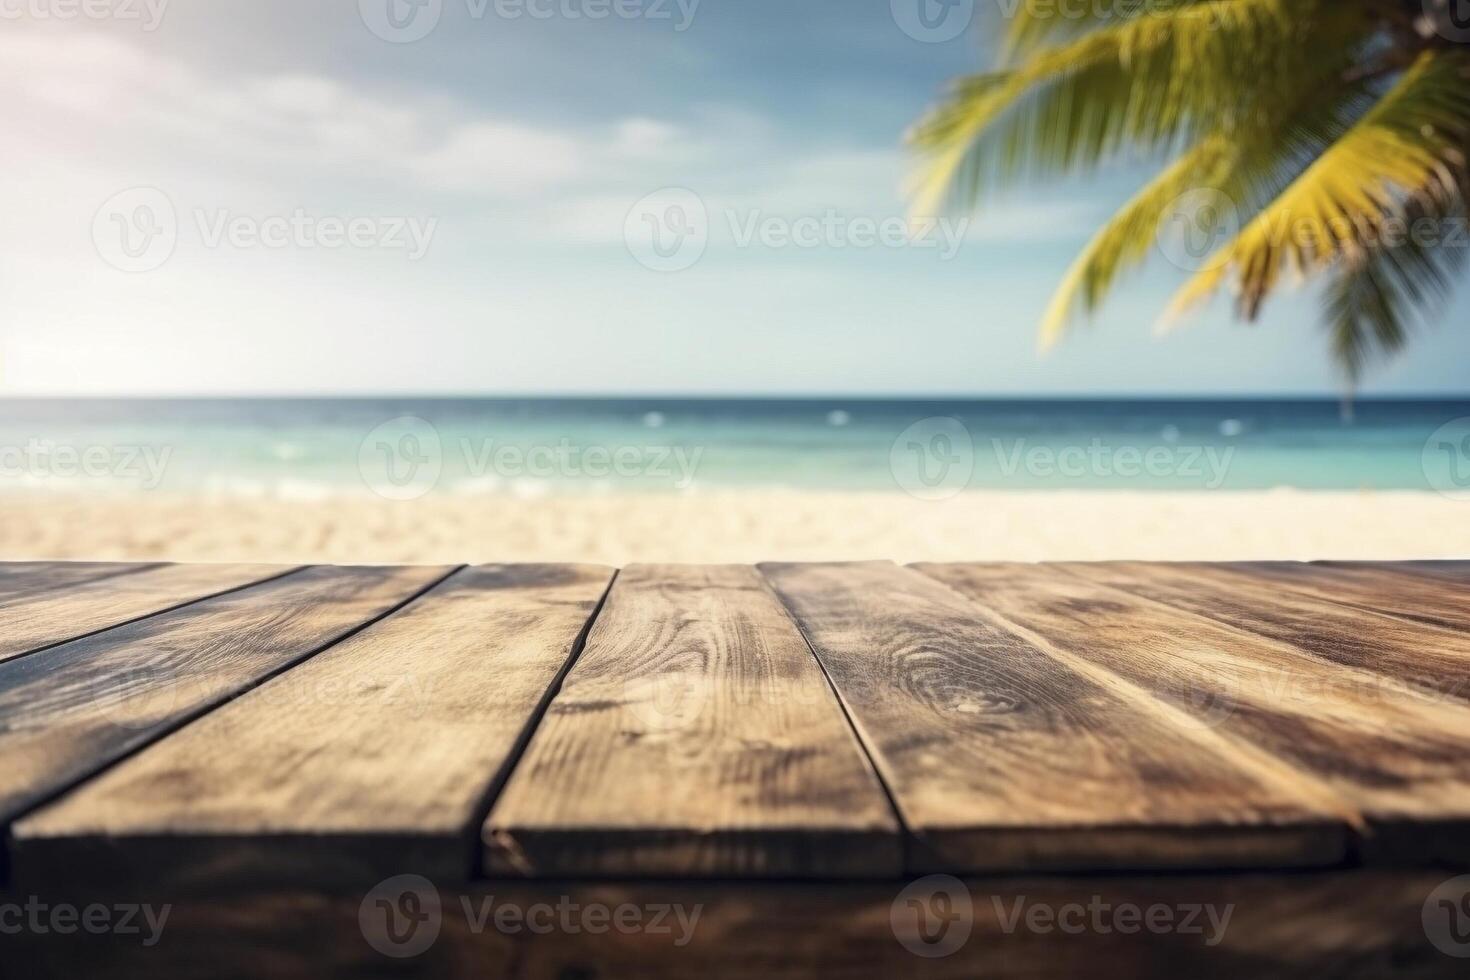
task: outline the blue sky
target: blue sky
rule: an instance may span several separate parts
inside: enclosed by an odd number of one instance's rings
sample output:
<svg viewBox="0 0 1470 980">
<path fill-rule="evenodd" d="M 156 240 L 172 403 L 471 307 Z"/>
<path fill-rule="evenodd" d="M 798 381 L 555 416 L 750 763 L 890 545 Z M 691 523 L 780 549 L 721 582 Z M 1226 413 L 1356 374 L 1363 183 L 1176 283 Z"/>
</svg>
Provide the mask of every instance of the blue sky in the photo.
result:
<svg viewBox="0 0 1470 980">
<path fill-rule="evenodd" d="M 1157 255 L 1146 273 L 1127 281 L 1102 316 L 1045 357 L 1036 352 L 1035 324 L 1057 279 L 1098 221 L 1147 175 L 1141 166 L 1013 194 L 950 232 L 883 244 L 869 239 L 904 216 L 902 132 L 953 76 L 981 66 L 1000 0 L 978 0 L 969 32 L 949 42 L 920 42 L 903 31 L 888 0 L 431 0 L 438 21 L 422 40 L 393 44 L 368 27 L 389 0 L 220 4 L 191 0 L 137 0 L 143 20 L 23 18 L 0 32 L 0 112 L 10 166 L 0 202 L 0 394 L 558 393 L 1003 395 L 1337 393 L 1310 295 L 1280 298 L 1255 327 L 1232 324 L 1224 302 L 1164 338 L 1153 330 L 1158 312 L 1184 274 Z M 1366 394 L 1470 393 L 1470 289 L 1451 313 L 1398 361 L 1373 373 Z M 684 188 L 703 211 L 698 257 L 674 271 L 649 269 L 638 221 L 669 219 L 667 188 Z M 173 228 L 135 261 L 116 249 L 140 213 Z M 831 227 L 801 245 L 782 232 Z"/>
</svg>

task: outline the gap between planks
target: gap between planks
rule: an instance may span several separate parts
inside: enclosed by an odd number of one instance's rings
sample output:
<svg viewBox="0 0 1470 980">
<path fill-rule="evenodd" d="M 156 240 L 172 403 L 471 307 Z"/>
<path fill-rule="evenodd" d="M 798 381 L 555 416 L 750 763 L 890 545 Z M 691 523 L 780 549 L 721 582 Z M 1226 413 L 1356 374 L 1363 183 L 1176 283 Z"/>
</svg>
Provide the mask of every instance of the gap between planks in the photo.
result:
<svg viewBox="0 0 1470 980">
<path fill-rule="evenodd" d="M 465 881 L 478 865 L 478 828 L 572 661 L 613 576 L 613 570 L 596 566 L 513 565 L 463 568 L 372 623 L 125 760 L 16 826 L 17 864 L 27 878 L 59 865 L 82 865 L 90 878 L 143 877 L 157 881 L 369 883 L 410 868 L 437 881 Z M 293 692 L 336 691 L 356 680 L 358 694 L 298 707 Z"/>
<path fill-rule="evenodd" d="M 984 610 L 1037 634 L 1072 656 L 1112 672 L 1151 696 L 1182 711 L 1195 725 L 1280 762 L 1292 780 L 1329 789 L 1354 815 L 1356 857 L 1375 863 L 1419 865 L 1470 860 L 1470 757 L 1464 752 L 1470 709 L 1455 701 L 1413 698 L 1373 672 L 1320 658 L 1283 642 L 1230 626 L 1122 588 L 1125 565 L 1064 565 L 965 564 L 917 566 L 961 591 Z"/>
<path fill-rule="evenodd" d="M 20 595 L 0 603 L 0 616 L 4 616 L 4 629 L 0 631 L 0 663 L 35 654 L 185 608 L 196 603 L 271 582 L 302 570 L 302 566 L 157 564 L 141 566 L 135 571 L 74 583 L 65 590 Z"/>
<path fill-rule="evenodd" d="M 1116 679 L 1079 669 L 982 615 L 970 600 L 914 570 L 881 562 L 820 565 L 767 564 L 760 567 L 797 620 L 833 682 L 912 835 L 909 872 L 991 873 L 995 872 L 1335 865 L 1345 858 L 1346 832 L 1340 799 L 1314 797 L 1221 739 L 1192 731 L 1179 717 Z"/>
<path fill-rule="evenodd" d="M 316 566 L 0 664 L 0 711 L 10 722 L 0 733 L 0 750 L 20 764 L 0 771 L 0 823 L 6 823 L 57 798 L 115 764 L 400 608 L 454 571 L 445 567 L 391 568 Z"/>
<path fill-rule="evenodd" d="M 576 662 L 485 823 L 486 869 L 488 874 L 536 876 L 889 877 L 901 869 L 900 835 L 893 811 L 814 657 L 787 612 L 754 567 L 744 566 L 632 565 L 622 571 Z"/>
</svg>

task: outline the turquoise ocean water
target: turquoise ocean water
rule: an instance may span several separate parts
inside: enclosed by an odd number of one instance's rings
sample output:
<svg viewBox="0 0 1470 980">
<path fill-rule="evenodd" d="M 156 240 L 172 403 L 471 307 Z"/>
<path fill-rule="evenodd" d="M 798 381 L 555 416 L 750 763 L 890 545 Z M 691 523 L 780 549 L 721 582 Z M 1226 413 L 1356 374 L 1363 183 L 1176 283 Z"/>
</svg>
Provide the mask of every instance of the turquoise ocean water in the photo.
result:
<svg viewBox="0 0 1470 980">
<path fill-rule="evenodd" d="M 1438 489 L 1470 483 L 1470 401 L 1362 401 L 1346 420 L 1337 402 L 1308 400 L 1176 401 L 879 401 L 827 398 L 806 400 L 548 399 L 150 400 L 0 400 L 0 491 L 200 492 L 296 498 L 373 490 L 412 499 L 432 493 L 535 496 L 549 493 L 696 492 L 733 488 L 890 490 L 934 487 L 1021 489 Z"/>
</svg>

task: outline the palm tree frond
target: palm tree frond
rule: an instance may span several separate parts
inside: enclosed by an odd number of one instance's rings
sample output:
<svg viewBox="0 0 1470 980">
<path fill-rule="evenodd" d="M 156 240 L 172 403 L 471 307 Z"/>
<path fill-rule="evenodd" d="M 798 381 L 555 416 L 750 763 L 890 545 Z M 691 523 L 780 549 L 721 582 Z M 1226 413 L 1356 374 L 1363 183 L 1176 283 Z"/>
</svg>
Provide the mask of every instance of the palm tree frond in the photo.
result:
<svg viewBox="0 0 1470 980">
<path fill-rule="evenodd" d="M 1087 4 L 1068 6 L 1053 0 L 1001 0 L 1001 14 L 1006 21 L 1002 44 L 1007 56 L 1013 58 L 1026 55 L 1047 45 L 1072 38 L 1117 21 L 1147 14 L 1156 15 L 1197 0 L 1122 0 L 1109 4 Z"/>
<path fill-rule="evenodd" d="M 1372 100 L 1365 100 L 1366 82 L 1340 88 L 1311 89 L 1277 103 L 1233 133 L 1215 133 L 1199 141 L 1125 205 L 1096 236 L 1071 267 L 1041 322 L 1043 349 L 1058 340 L 1079 300 L 1088 314 L 1100 306 L 1121 272 L 1146 260 L 1161 236 L 1178 230 L 1164 225 L 1180 217 L 1190 221 L 1194 229 L 1212 238 L 1234 230 L 1239 216 L 1274 200 L 1306 162 L 1316 158 L 1341 135 L 1340 118 Z M 1179 209 L 1188 206 L 1191 192 L 1198 192 L 1196 213 L 1182 214 Z M 1217 209 L 1203 205 L 1224 204 Z"/>
<path fill-rule="evenodd" d="M 1415 207 L 1404 227 L 1410 230 L 1392 245 L 1346 256 L 1331 270 L 1324 300 L 1324 319 L 1334 359 L 1350 384 L 1356 384 L 1370 360 L 1398 352 L 1408 341 L 1412 328 L 1440 313 L 1452 293 L 1455 275 L 1466 260 L 1466 248 L 1441 236 L 1446 228 L 1465 226 L 1462 200 L 1449 208 Z M 1412 229 L 1434 229 L 1434 236 L 1422 235 Z"/>
<path fill-rule="evenodd" d="M 1125 271 L 1142 264 L 1156 245 L 1179 265 L 1196 269 L 1165 315 L 1170 321 L 1230 284 L 1241 319 L 1257 319 L 1265 300 L 1289 276 L 1327 279 L 1326 307 L 1334 354 L 1346 377 L 1356 380 L 1371 359 L 1396 350 L 1450 289 L 1451 268 L 1470 248 L 1391 235 L 1396 222 L 1438 220 L 1457 213 L 1463 230 L 1470 165 L 1470 47 L 1452 44 L 1427 23 L 1421 0 L 1115 0 L 1101 5 L 1059 0 L 999 0 L 1006 21 L 998 70 L 965 78 L 911 130 L 908 141 L 920 159 L 909 189 L 915 213 L 931 217 L 950 205 L 973 207 L 989 192 L 1024 180 L 1088 172 L 1119 161 L 1165 161 L 1160 173 L 1099 230 L 1070 267 L 1042 318 L 1042 345 L 1054 343 L 1078 311 L 1095 312 Z M 1224 236 L 1226 245 L 1201 263 L 1193 246 Z M 1169 238 L 1183 228 L 1192 234 L 1180 251 Z"/>
<path fill-rule="evenodd" d="M 1202 183 L 1224 182 L 1236 157 L 1228 140 L 1218 137 L 1207 138 L 1181 157 L 1126 204 L 1093 239 L 1073 263 L 1053 297 L 1043 318 L 1040 334 L 1042 348 L 1052 347 L 1064 332 L 1072 312 L 1079 302 L 1087 313 L 1095 312 L 1121 272 L 1144 261 L 1156 242 L 1158 228 L 1176 199 Z"/>
<path fill-rule="evenodd" d="M 1176 150 L 1212 132 L 1233 129 L 1254 107 L 1230 96 L 1243 76 L 1284 90 L 1313 84 L 1304 74 L 1336 70 L 1330 55 L 1304 59 L 1303 11 L 1327 0 L 1155 0 L 1134 17 L 1116 17 L 1065 44 L 1040 50 L 1009 70 L 962 78 L 946 100 L 916 125 L 908 140 L 925 159 L 911 187 L 916 214 L 935 214 L 954 198 L 972 206 L 988 183 L 1007 183 L 1023 173 L 1034 176 L 1091 168 L 1111 158 L 1126 144 L 1149 150 Z M 1355 16 L 1334 20 L 1351 31 L 1366 31 Z M 1345 45 L 1324 38 L 1323 52 L 1342 51 Z"/>
<path fill-rule="evenodd" d="M 1470 87 L 1466 81 L 1467 57 L 1456 52 L 1428 51 L 1270 204 L 1261 210 L 1219 254 L 1177 294 L 1168 314 L 1172 319 L 1215 293 L 1228 278 L 1236 277 L 1240 314 L 1252 320 L 1287 268 L 1306 275 L 1360 255 L 1382 237 L 1387 222 L 1405 219 L 1413 202 L 1452 194 L 1465 165 L 1464 148 L 1470 139 Z"/>
</svg>

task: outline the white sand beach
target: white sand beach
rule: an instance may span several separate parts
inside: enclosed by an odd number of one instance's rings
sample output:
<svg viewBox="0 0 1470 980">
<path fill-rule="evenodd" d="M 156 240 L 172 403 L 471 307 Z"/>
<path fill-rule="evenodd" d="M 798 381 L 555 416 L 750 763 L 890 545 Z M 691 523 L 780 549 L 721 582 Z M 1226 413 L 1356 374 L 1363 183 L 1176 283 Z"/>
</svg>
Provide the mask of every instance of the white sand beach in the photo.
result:
<svg viewBox="0 0 1470 980">
<path fill-rule="evenodd" d="M 1398 559 L 1470 557 L 1470 504 L 1427 493 L 1275 490 L 1242 492 L 969 492 L 943 502 L 925 502 L 897 493 L 764 491 L 658 495 L 556 496 L 528 500 L 505 496 L 427 498 L 404 503 L 354 497 L 305 501 L 262 498 L 91 494 L 8 494 L 0 498 L 0 559 L 96 559 L 372 563 L 417 562 L 578 561 L 624 564 L 637 561 L 748 562 L 763 560 L 1097 560 Z"/>
</svg>

